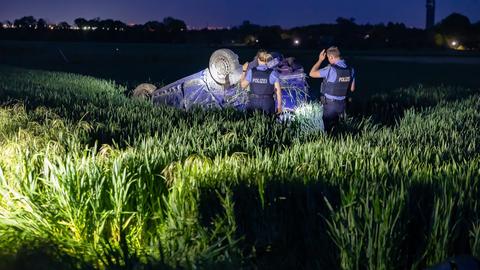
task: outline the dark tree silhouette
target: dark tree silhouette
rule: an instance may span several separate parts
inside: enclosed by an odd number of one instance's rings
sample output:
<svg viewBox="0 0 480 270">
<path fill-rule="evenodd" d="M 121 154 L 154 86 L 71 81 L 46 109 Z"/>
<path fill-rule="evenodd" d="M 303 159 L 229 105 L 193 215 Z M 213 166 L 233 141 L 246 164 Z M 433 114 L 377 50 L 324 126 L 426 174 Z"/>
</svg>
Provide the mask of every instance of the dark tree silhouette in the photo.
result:
<svg viewBox="0 0 480 270">
<path fill-rule="evenodd" d="M 166 29 L 164 24 L 160 22 L 156 21 L 150 21 L 144 24 L 144 28 L 146 31 L 153 32 L 158 32 L 165 31 Z"/>
<path fill-rule="evenodd" d="M 39 29 L 43 29 L 47 28 L 48 25 L 45 19 L 41 18 L 37 21 L 37 28 Z"/>
<path fill-rule="evenodd" d="M 102 30 L 113 31 L 115 27 L 115 23 L 114 20 L 110 19 L 106 19 L 108 20 L 103 20 L 98 23 L 98 27 Z"/>
<path fill-rule="evenodd" d="M 47 25 L 44 19 L 36 20 L 32 15 L 15 20 L 15 26 L 23 29 L 1 29 L 0 39 L 21 40 L 84 41 L 133 42 L 197 43 L 214 45 L 239 44 L 277 48 L 297 47 L 316 49 L 334 45 L 349 49 L 410 48 L 450 48 L 453 41 L 459 44 L 458 48 L 473 49 L 480 49 L 480 21 L 472 25 L 468 18 L 460 14 L 454 13 L 443 20 L 433 29 L 427 32 L 423 29 L 408 28 L 403 23 L 373 24 L 360 25 L 356 23 L 354 18 L 338 18 L 334 24 L 320 24 L 297 27 L 290 29 L 283 29 L 278 26 L 261 26 L 245 20 L 241 25 L 228 29 L 216 29 L 188 30 L 184 21 L 169 16 L 162 21 L 150 21 L 142 25 L 133 25 L 129 26 L 118 20 L 96 18 L 89 20 L 82 18 L 77 18 L 74 24 L 80 28 L 89 27 L 91 31 L 87 33 L 82 31 L 70 30 L 70 25 L 64 21 L 54 28 L 62 31 L 34 32 L 35 28 L 40 29 Z M 298 39 L 299 43 L 293 43 Z"/>
<path fill-rule="evenodd" d="M 340 17 L 336 19 L 337 25 L 337 29 L 338 33 L 336 33 L 336 40 L 338 45 L 343 47 L 349 44 L 355 43 L 355 41 L 359 38 L 358 33 L 358 26 L 355 22 L 355 18 L 351 18 L 349 19 Z M 344 33 L 349 33 L 347 34 Z"/>
<path fill-rule="evenodd" d="M 471 29 L 471 23 L 468 17 L 462 15 L 457 13 L 453 13 L 441 21 L 437 26 L 437 30 L 438 30 L 443 33 L 448 34 L 467 34 Z"/>
<path fill-rule="evenodd" d="M 70 29 L 70 24 L 69 24 L 66 22 L 60 22 L 57 26 L 58 29 L 64 29 L 62 30 Z"/>
<path fill-rule="evenodd" d="M 435 28 L 435 32 L 441 36 L 443 36 L 447 44 L 451 41 L 448 40 L 455 40 L 459 42 L 463 47 L 467 48 L 471 48 L 478 47 L 478 38 L 479 32 L 475 30 L 475 26 L 471 24 L 469 18 L 457 13 L 453 13 L 447 17 L 437 24 Z"/>
<path fill-rule="evenodd" d="M 125 30 L 127 27 L 128 26 L 124 23 L 118 20 L 115 20 L 113 23 L 114 29 L 121 30 Z"/>
<path fill-rule="evenodd" d="M 459 30 L 457 29 L 468 28 L 472 25 L 469 19 L 469 18 L 461 14 L 457 13 L 452 13 L 452 14 L 448 16 L 439 23 L 439 26 L 445 28 L 449 28 Z"/>
<path fill-rule="evenodd" d="M 75 25 L 80 28 L 82 28 L 88 26 L 88 21 L 86 19 L 82 18 L 78 18 L 74 20 Z"/>
<path fill-rule="evenodd" d="M 349 19 L 341 17 L 340 17 L 336 19 L 336 21 L 338 25 L 347 26 L 351 27 L 356 26 L 355 19 L 356 18 L 351 18 Z"/>
<path fill-rule="evenodd" d="M 243 21 L 241 25 L 238 28 L 240 31 L 247 32 L 251 33 L 260 29 L 261 27 L 259 25 L 253 24 L 250 21 L 246 20 L 247 21 Z"/>
<path fill-rule="evenodd" d="M 187 29 L 185 22 L 181 20 L 170 17 L 166 17 L 168 18 L 164 18 L 163 23 L 167 32 L 173 32 L 173 33 L 177 32 L 186 31 Z"/>
<path fill-rule="evenodd" d="M 19 19 L 16 19 L 14 22 L 15 27 L 20 28 L 33 28 L 36 26 L 37 22 L 37 20 L 32 16 L 26 16 Z"/>
<path fill-rule="evenodd" d="M 87 26 L 93 28 L 97 28 L 101 25 L 100 24 L 101 19 L 99 17 L 89 20 Z"/>
<path fill-rule="evenodd" d="M 280 26 L 269 26 L 271 27 L 266 27 L 259 31 L 257 37 L 260 45 L 264 47 L 272 47 L 280 45 L 282 42 L 281 36 L 282 30 Z"/>
</svg>

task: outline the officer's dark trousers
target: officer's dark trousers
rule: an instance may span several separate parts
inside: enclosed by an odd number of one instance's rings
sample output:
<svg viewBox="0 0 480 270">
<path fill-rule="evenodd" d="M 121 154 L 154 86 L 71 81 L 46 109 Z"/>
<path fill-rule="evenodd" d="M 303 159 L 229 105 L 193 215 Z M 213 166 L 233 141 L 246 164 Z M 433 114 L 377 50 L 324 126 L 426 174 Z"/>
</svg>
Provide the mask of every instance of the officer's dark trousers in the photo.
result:
<svg viewBox="0 0 480 270">
<path fill-rule="evenodd" d="M 324 102 L 323 103 L 323 119 L 326 131 L 331 131 L 335 125 L 337 125 L 339 121 L 340 117 L 344 112 L 346 107 L 346 103 L 345 100 L 334 100 L 325 98 Z"/>
<path fill-rule="evenodd" d="M 251 95 L 247 104 L 247 110 L 256 111 L 262 111 L 265 113 L 270 114 L 274 114 L 275 112 L 275 102 L 273 98 L 273 96 L 267 96 Z"/>
</svg>

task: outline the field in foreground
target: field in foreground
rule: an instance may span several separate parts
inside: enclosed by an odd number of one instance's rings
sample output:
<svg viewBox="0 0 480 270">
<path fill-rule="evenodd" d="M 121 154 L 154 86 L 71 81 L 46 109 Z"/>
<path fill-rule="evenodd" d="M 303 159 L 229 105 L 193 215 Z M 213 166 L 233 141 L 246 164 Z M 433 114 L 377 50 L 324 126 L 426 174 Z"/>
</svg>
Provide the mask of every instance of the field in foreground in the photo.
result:
<svg viewBox="0 0 480 270">
<path fill-rule="evenodd" d="M 76 75 L 0 67 L 0 268 L 83 269 L 255 268 L 268 269 L 417 269 L 432 265 L 452 255 L 471 254 L 480 257 L 480 134 L 480 97 L 478 89 L 443 87 L 431 88 L 411 87 L 371 97 L 363 118 L 348 119 L 333 136 L 318 133 L 304 134 L 294 127 L 285 127 L 266 117 L 232 112 L 182 112 L 169 108 L 154 107 L 149 103 L 124 97 L 124 87 L 106 81 Z"/>
</svg>

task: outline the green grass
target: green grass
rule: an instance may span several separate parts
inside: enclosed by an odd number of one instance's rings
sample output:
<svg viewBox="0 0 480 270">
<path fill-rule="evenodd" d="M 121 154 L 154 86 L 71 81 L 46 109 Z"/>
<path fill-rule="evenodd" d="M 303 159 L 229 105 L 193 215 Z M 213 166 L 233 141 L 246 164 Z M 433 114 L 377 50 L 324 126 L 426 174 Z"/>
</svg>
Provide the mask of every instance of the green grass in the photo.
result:
<svg viewBox="0 0 480 270">
<path fill-rule="evenodd" d="M 123 95 L 125 88 L 112 82 L 76 75 L 4 67 L 0 68 L 0 188 L 0 268 L 77 269 L 259 268 L 264 269 L 416 269 L 432 265 L 455 254 L 480 255 L 480 206 L 477 201 L 480 196 L 480 97 L 477 90 L 455 87 L 409 87 L 366 99 L 370 107 L 356 109 L 357 116 L 346 120 L 335 134 L 328 136 L 315 132 L 301 135 L 295 126 L 288 128 L 267 117 L 228 111 L 196 111 L 187 113 L 128 98 Z"/>
</svg>

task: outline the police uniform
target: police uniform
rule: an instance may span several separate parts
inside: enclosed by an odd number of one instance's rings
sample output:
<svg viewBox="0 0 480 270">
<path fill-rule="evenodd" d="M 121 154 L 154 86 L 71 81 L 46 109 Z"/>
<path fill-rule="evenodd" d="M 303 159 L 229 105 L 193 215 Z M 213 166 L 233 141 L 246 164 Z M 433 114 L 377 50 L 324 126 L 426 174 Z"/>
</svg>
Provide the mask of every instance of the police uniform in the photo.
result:
<svg viewBox="0 0 480 270">
<path fill-rule="evenodd" d="M 347 93 L 355 79 L 354 74 L 354 70 L 347 65 L 344 60 L 340 60 L 336 63 L 328 66 L 320 70 L 320 77 L 324 79 L 321 86 L 321 90 L 323 107 L 323 118 L 326 128 L 329 129 L 338 122 L 341 115 L 345 112 L 346 104 L 346 97 Z"/>
<path fill-rule="evenodd" d="M 274 95 L 275 91 L 275 83 L 279 81 L 277 74 L 272 69 L 268 69 L 266 65 L 260 65 L 253 68 L 248 71 L 245 78 L 249 83 L 250 87 L 250 92 L 248 97 L 247 110 L 257 110 L 262 111 L 269 114 L 274 114 L 276 106 L 275 105 Z"/>
</svg>

